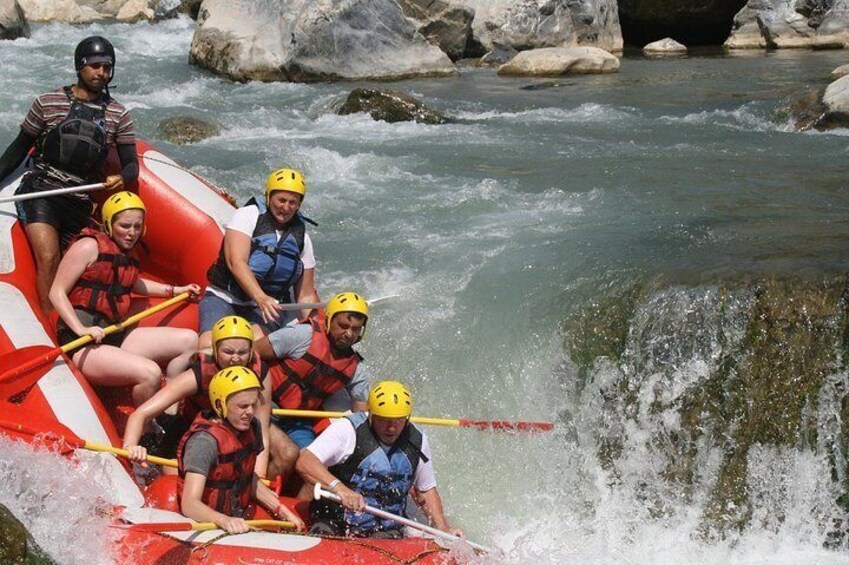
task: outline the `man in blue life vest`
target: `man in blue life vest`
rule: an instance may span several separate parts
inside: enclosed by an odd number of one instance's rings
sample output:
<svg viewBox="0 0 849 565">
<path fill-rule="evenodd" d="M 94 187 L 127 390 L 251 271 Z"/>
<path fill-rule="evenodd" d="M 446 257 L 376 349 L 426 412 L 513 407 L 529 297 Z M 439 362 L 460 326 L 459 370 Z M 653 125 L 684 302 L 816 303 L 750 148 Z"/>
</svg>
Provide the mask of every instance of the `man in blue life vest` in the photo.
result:
<svg viewBox="0 0 849 565">
<path fill-rule="evenodd" d="M 0 182 L 4 181 L 23 163 L 31 149 L 35 148 L 30 166 L 17 190 L 18 194 L 30 193 L 102 182 L 107 191 L 121 191 L 136 180 L 139 171 L 136 150 L 133 121 L 128 110 L 110 96 L 109 87 L 115 72 L 115 50 L 108 40 L 98 35 L 82 39 L 75 49 L 74 62 L 77 75 L 77 83 L 39 96 L 33 103 L 16 137 L 0 157 Z M 60 260 L 60 252 L 89 222 L 94 205 L 88 193 L 74 193 L 21 201 L 16 204 L 18 217 L 23 225 L 34 254 L 36 266 L 36 286 L 44 313 L 52 311 L 48 294 Z M 116 147 L 121 167 L 120 173 L 103 177 L 109 147 Z"/>
<path fill-rule="evenodd" d="M 413 405 L 409 390 L 398 381 L 383 381 L 372 387 L 368 399 L 368 413 L 358 412 L 334 422 L 306 448 L 302 450 L 295 468 L 309 485 L 320 483 L 341 497 L 343 505 L 323 499 L 311 503 L 312 532 L 336 535 L 394 538 L 403 537 L 403 526 L 391 520 L 385 520 L 363 512 L 366 504 L 403 517 L 411 488 L 417 503 L 436 528 L 462 536 L 461 530 L 450 530 L 436 484 L 427 436 L 419 427 L 409 421 Z"/>
</svg>

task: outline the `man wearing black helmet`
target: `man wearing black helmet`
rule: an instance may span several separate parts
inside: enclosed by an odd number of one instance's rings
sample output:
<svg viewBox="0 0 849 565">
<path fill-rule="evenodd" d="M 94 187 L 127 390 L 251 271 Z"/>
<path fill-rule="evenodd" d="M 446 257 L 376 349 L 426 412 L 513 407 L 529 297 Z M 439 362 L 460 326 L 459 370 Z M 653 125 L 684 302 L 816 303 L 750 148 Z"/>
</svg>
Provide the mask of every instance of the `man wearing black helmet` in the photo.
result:
<svg viewBox="0 0 849 565">
<path fill-rule="evenodd" d="M 132 118 L 126 108 L 111 98 L 108 86 L 114 75 L 115 51 L 110 42 L 101 36 L 93 36 L 80 41 L 73 56 L 77 75 L 76 84 L 43 94 L 35 100 L 16 137 L 0 158 L 0 183 L 14 172 L 34 146 L 33 158 L 16 193 L 21 194 L 101 182 L 108 191 L 121 190 L 138 178 L 138 167 Z M 52 309 L 48 295 L 59 262 L 60 252 L 89 221 L 94 204 L 86 192 L 21 201 L 16 204 L 18 216 L 24 226 L 34 254 L 37 268 L 37 287 L 43 311 L 48 312 Z M 105 162 L 110 146 L 116 146 L 122 169 L 121 173 L 104 177 Z"/>
</svg>

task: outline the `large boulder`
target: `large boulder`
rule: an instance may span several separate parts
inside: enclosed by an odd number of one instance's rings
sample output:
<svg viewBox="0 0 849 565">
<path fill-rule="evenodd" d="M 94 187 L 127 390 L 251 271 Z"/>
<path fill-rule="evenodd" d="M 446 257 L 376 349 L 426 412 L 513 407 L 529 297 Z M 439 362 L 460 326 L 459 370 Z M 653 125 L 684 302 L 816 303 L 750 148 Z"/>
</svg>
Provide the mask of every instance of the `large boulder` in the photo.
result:
<svg viewBox="0 0 849 565">
<path fill-rule="evenodd" d="M 828 85 L 823 95 L 823 102 L 827 109 L 826 119 L 831 127 L 849 127 L 849 76 L 844 76 Z"/>
<path fill-rule="evenodd" d="M 0 0 L 0 40 L 7 40 L 16 39 L 20 37 L 29 37 L 30 33 L 29 26 L 22 9 L 17 0 Z"/>
<path fill-rule="evenodd" d="M 498 68 L 498 74 L 505 76 L 560 76 L 570 74 L 593 74 L 617 72 L 620 65 L 619 59 L 613 55 L 601 49 L 590 47 L 574 47 L 572 48 L 546 48 L 523 51 L 519 53 L 510 61 Z"/>
<path fill-rule="evenodd" d="M 749 0 L 745 7 L 735 16 L 731 34 L 724 44 L 729 49 L 751 48 L 842 48 L 849 45 L 849 0 Z"/>
<path fill-rule="evenodd" d="M 829 75 L 829 79 L 832 81 L 843 77 L 849 75 L 849 64 L 844 64 L 834 69 Z"/>
<path fill-rule="evenodd" d="M 479 56 L 497 49 L 514 49 L 519 51 L 549 47 L 593 46 L 612 51 L 620 51 L 623 46 L 616 0 L 455 0 L 476 10 L 472 26 L 473 41 L 466 54 Z"/>
<path fill-rule="evenodd" d="M 655 57 L 658 56 L 681 56 L 687 54 L 687 47 L 671 38 L 665 38 L 648 44 L 643 47 L 644 54 Z"/>
<path fill-rule="evenodd" d="M 743 6 L 746 0 L 619 0 L 619 17 L 625 39 L 629 44 L 642 45 L 671 35 L 686 44 L 717 44 L 724 40 L 727 36 L 732 18 Z"/>
<path fill-rule="evenodd" d="M 824 89 L 818 89 L 807 94 L 791 103 L 788 109 L 789 116 L 796 129 L 805 130 L 813 128 L 822 131 L 838 128 L 849 128 L 849 76 L 845 76 L 833 82 Z"/>
<path fill-rule="evenodd" d="M 4 506 L 0 504 L 0 562 L 4 565 L 55 565 L 54 561 L 36 544 L 23 524 Z"/>
<path fill-rule="evenodd" d="M 73 0 L 17 0 L 24 12 L 27 20 L 31 22 L 58 22 L 80 24 L 105 19 L 98 11 L 88 6 L 82 6 Z"/>
<path fill-rule="evenodd" d="M 427 107 L 417 99 L 396 90 L 380 90 L 357 88 L 352 91 L 337 113 L 344 115 L 363 112 L 369 114 L 373 119 L 385 121 L 391 123 L 403 121 L 413 121 L 428 124 L 440 124 L 445 122 L 444 116 L 440 113 Z"/>
<path fill-rule="evenodd" d="M 237 81 L 255 80 L 307 82 L 329 80 L 398 79 L 426 76 L 450 76 L 458 73 L 446 54 L 426 41 L 394 0 L 284 0 L 260 4 L 250 0 L 204 0 L 190 50 L 190 62 Z"/>
<path fill-rule="evenodd" d="M 431 43 L 437 46 L 448 55 L 451 60 L 455 61 L 463 57 L 471 30 L 471 25 L 474 18 L 474 9 L 454 4 L 441 0 L 396 0 L 406 16 L 416 21 L 418 25 L 418 31 Z"/>
</svg>

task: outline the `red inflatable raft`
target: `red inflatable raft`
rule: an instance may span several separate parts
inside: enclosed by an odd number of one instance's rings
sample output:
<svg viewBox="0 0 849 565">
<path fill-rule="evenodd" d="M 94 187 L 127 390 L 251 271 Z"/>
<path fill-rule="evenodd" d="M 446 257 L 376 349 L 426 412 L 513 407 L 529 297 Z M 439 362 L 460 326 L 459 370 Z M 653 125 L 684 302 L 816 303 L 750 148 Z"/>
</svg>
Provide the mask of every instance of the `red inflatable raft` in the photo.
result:
<svg viewBox="0 0 849 565">
<path fill-rule="evenodd" d="M 133 562 L 137 564 L 195 563 L 210 564 L 259 564 L 328 563 L 341 564 L 456 563 L 455 554 L 433 541 L 420 538 L 397 540 L 331 539 L 304 535 L 258 531 L 239 535 L 223 535 L 222 530 L 153 532 L 133 530 L 130 524 L 189 522 L 172 507 L 160 492 L 146 497 L 125 461 L 108 454 L 66 448 L 69 457 L 104 457 L 104 468 L 115 498 L 120 501 L 114 515 L 117 523 L 113 562 Z M 226 196 L 143 141 L 138 143 L 140 173 L 137 190 L 148 208 L 145 242 L 149 250 L 141 265 L 147 277 L 180 284 L 206 281 L 205 272 L 219 251 L 224 226 L 235 209 Z M 90 442 L 120 446 L 119 433 L 102 400 L 68 358 L 60 355 L 28 393 L 10 404 L 7 393 L 0 400 L 0 433 L 32 443 L 34 430 L 61 435 L 63 429 Z M 37 345 L 55 345 L 55 320 L 49 320 L 40 312 L 35 286 L 35 265 L 22 227 L 17 220 L 13 203 L 0 204 L 0 347 L 0 355 L 12 355 L 17 350 Z M 197 328 L 197 306 L 185 304 L 143 321 L 142 325 L 167 325 Z M 17 182 L 10 183 L 0 191 L 0 196 L 12 196 Z"/>
</svg>

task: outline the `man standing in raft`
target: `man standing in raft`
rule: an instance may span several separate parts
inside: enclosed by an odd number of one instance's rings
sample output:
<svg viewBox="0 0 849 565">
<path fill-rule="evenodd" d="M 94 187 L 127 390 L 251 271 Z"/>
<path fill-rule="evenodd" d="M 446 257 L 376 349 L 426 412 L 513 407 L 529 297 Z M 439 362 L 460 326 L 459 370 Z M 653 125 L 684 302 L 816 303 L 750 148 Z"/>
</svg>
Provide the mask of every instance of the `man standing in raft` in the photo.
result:
<svg viewBox="0 0 849 565">
<path fill-rule="evenodd" d="M 293 293 L 296 302 L 319 302 L 314 285 L 315 260 L 312 243 L 305 226 L 307 219 L 300 215 L 299 210 L 306 193 L 306 186 L 302 175 L 296 170 L 283 168 L 272 172 L 267 180 L 264 200 L 251 199 L 244 207 L 238 209 L 227 226 L 219 256 L 208 272 L 209 284 L 200 305 L 200 349 L 208 347 L 212 326 L 219 319 L 228 315 L 239 315 L 257 326 L 255 331 L 264 335 L 263 326 L 269 331 L 279 328 L 296 316 L 288 317 L 281 310 L 280 302 L 289 302 Z"/>
<path fill-rule="evenodd" d="M 280 363 L 272 371 L 272 399 L 282 409 L 321 410 L 325 400 L 339 390 L 346 389 L 351 398 L 353 411 L 364 411 L 367 407 L 369 373 L 363 359 L 352 347 L 364 337 L 368 316 L 368 306 L 365 300 L 354 292 L 343 292 L 329 300 L 324 312 L 302 324 L 284 327 L 257 341 L 254 348 L 265 361 Z M 307 447 L 315 438 L 312 419 L 281 418 L 273 420 L 299 448 Z M 274 474 L 291 472 L 297 458 L 296 452 L 293 458 L 280 461 L 273 459 L 270 465 Z M 282 441 L 277 436 L 284 436 L 272 425 L 272 445 Z"/>
<path fill-rule="evenodd" d="M 276 517 L 293 522 L 299 531 L 304 529 L 304 523 L 295 513 L 280 502 L 275 494 L 259 480 L 254 471 L 256 458 L 263 448 L 260 424 L 254 416 L 260 399 L 262 386 L 252 370 L 242 367 L 232 367 L 216 373 L 209 385 L 209 400 L 213 410 L 201 412 L 182 439 L 178 450 L 179 492 L 181 511 L 185 516 L 199 522 L 211 521 L 229 533 L 234 534 L 247 532 L 249 528 L 245 520 L 252 515 L 251 501 L 256 501 Z"/>
<path fill-rule="evenodd" d="M 408 493 L 413 487 L 419 505 L 435 527 L 446 532 L 449 528 L 436 482 L 426 433 L 409 421 L 413 406 L 411 395 L 402 382 L 384 381 L 376 384 L 368 396 L 368 413 L 355 413 L 334 422 L 309 446 L 301 451 L 296 468 L 308 485 L 319 483 L 342 498 L 342 505 L 325 499 L 311 502 L 312 532 L 324 534 L 398 538 L 403 536 L 403 526 L 391 520 L 385 520 L 363 512 L 366 504 L 400 516 L 404 516 Z M 462 531 L 455 529 L 451 533 L 462 536 Z"/>
<path fill-rule="evenodd" d="M 25 175 L 17 193 L 21 194 L 103 182 L 107 191 L 117 191 L 134 182 L 139 173 L 132 119 L 126 108 L 111 98 L 108 87 L 114 75 L 115 51 L 110 42 L 101 36 L 91 36 L 80 42 L 73 53 L 78 83 L 38 96 L 21 126 L 19 133 L 0 158 L 0 183 L 14 172 L 35 145 L 32 167 Z M 37 291 L 45 314 L 51 310 L 48 294 L 60 260 L 60 252 L 82 228 L 89 224 L 93 206 L 92 200 L 86 192 L 20 201 L 16 204 L 18 216 L 24 227 L 35 257 Z M 103 177 L 104 166 L 110 146 L 116 146 L 122 169 L 120 174 Z"/>
<path fill-rule="evenodd" d="M 246 367 L 256 374 L 262 384 L 262 402 L 257 409 L 257 415 L 260 422 L 264 440 L 268 439 L 271 404 L 271 379 L 267 377 L 268 367 L 253 350 L 253 332 L 249 321 L 237 316 L 227 316 L 216 323 L 212 330 L 212 354 L 199 352 L 188 370 L 168 380 L 168 384 L 130 415 L 125 429 L 124 448 L 129 451 L 131 460 L 144 463 L 148 451 L 138 444 L 146 424 L 175 403 L 180 403 L 176 420 L 166 427 L 166 435 L 163 440 L 164 450 L 156 454 L 168 458 L 176 457 L 177 444 L 201 411 L 213 409 L 209 402 L 209 386 L 214 376 L 223 369 L 231 367 Z M 276 459 L 297 459 L 299 449 L 285 435 L 273 448 L 288 450 L 275 455 Z M 269 445 L 265 440 L 263 452 L 258 456 L 255 472 L 262 478 L 267 476 Z"/>
<path fill-rule="evenodd" d="M 195 284 L 177 287 L 139 277 L 139 259 L 135 248 L 144 232 L 145 207 L 140 197 L 124 190 L 109 197 L 102 206 L 103 231 L 86 227 L 61 260 L 49 296 L 60 316 L 57 333 L 60 344 L 64 345 L 82 336 L 91 335 L 95 344 L 83 347 L 73 353 L 72 359 L 92 385 L 110 387 L 131 386 L 133 404 L 138 407 L 159 389 L 161 380 L 160 363 L 167 366 L 166 375 L 175 376 L 188 367 L 197 343 L 197 333 L 189 329 L 162 327 L 135 327 L 106 336 L 103 329 L 125 319 L 131 308 L 131 293 L 148 296 L 169 297 L 186 292 L 199 293 L 201 288 Z"/>
</svg>

